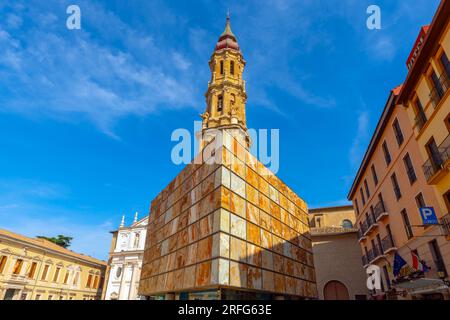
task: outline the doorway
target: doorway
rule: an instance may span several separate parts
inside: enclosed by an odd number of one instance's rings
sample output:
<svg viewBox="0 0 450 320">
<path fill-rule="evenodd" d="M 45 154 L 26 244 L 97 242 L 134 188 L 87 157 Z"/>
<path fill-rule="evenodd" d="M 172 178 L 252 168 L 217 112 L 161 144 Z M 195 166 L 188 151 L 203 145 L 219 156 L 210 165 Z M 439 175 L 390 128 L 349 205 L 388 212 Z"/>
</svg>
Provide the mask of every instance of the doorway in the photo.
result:
<svg viewBox="0 0 450 320">
<path fill-rule="evenodd" d="M 339 281 L 330 281 L 325 285 L 324 290 L 324 300 L 349 300 L 349 294 L 348 290 L 344 284 Z"/>
</svg>

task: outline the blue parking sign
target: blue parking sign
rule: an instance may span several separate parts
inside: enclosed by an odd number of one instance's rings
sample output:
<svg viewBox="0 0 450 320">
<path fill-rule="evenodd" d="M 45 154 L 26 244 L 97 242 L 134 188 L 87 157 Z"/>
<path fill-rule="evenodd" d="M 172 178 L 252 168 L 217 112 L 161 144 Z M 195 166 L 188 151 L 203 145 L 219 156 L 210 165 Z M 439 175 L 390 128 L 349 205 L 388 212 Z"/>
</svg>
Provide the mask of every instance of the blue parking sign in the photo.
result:
<svg viewBox="0 0 450 320">
<path fill-rule="evenodd" d="M 438 225 L 439 223 L 435 211 L 433 207 L 424 207 L 419 209 L 420 210 L 420 214 L 423 222 L 423 225 Z"/>
</svg>

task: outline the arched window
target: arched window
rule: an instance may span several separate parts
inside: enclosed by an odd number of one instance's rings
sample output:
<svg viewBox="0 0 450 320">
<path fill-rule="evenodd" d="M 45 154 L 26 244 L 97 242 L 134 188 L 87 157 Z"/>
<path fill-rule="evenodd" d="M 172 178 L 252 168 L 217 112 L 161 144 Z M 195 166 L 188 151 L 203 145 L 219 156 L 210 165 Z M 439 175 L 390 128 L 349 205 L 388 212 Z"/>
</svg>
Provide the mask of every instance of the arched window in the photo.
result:
<svg viewBox="0 0 450 320">
<path fill-rule="evenodd" d="M 233 75 L 234 75 L 234 61 L 231 61 L 230 64 L 230 74 Z"/>
<path fill-rule="evenodd" d="M 353 224 L 350 220 L 346 219 L 344 221 L 343 219 L 342 226 L 342 227 L 347 229 L 352 228 L 353 228 Z"/>
<path fill-rule="evenodd" d="M 222 61 L 220 61 L 220 73 L 221 75 L 224 74 L 224 62 Z"/>
<path fill-rule="evenodd" d="M 217 108 L 218 112 L 222 112 L 223 108 L 223 99 L 222 95 L 219 95 L 218 97 L 218 101 Z"/>
</svg>

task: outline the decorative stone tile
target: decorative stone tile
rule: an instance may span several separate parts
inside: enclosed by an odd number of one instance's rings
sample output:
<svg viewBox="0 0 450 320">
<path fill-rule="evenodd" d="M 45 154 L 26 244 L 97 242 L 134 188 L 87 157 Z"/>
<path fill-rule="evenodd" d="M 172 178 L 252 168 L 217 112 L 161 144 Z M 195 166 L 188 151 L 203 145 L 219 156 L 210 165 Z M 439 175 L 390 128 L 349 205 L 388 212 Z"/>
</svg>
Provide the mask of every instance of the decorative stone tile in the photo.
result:
<svg viewBox="0 0 450 320">
<path fill-rule="evenodd" d="M 281 273 L 285 272 L 284 271 L 283 262 L 283 258 L 281 255 L 274 253 L 273 254 L 273 266 L 274 271 Z"/>
<path fill-rule="evenodd" d="M 254 188 L 248 184 L 246 184 L 246 195 L 247 195 L 246 199 L 255 205 L 259 205 L 259 192 Z"/>
<path fill-rule="evenodd" d="M 167 273 L 165 289 L 168 290 L 173 291 L 174 289 L 174 272 L 170 272 L 168 273 Z"/>
<path fill-rule="evenodd" d="M 268 214 L 263 211 L 260 211 L 260 226 L 265 229 L 271 231 L 272 229 L 272 219 Z"/>
<path fill-rule="evenodd" d="M 232 212 L 244 218 L 246 217 L 246 213 L 245 200 L 236 194 L 232 192 L 231 193 L 231 212 Z"/>
<path fill-rule="evenodd" d="M 260 175 L 259 180 L 259 186 L 258 190 L 262 193 L 268 197 L 269 197 L 269 185 L 267 181 L 265 181 Z"/>
<path fill-rule="evenodd" d="M 198 204 L 194 204 L 189 210 L 189 213 L 188 224 L 191 224 L 195 222 L 199 219 L 199 208 Z"/>
<path fill-rule="evenodd" d="M 225 188 L 220 188 L 221 192 L 221 205 L 224 209 L 229 210 L 230 210 L 231 206 L 231 192 L 229 189 Z"/>
<path fill-rule="evenodd" d="M 277 273 L 274 273 L 274 281 L 275 291 L 277 292 L 284 293 L 285 291 L 285 276 Z"/>
<path fill-rule="evenodd" d="M 233 235 L 243 239 L 246 239 L 246 221 L 240 217 L 233 214 L 231 214 L 230 217 L 230 233 Z"/>
<path fill-rule="evenodd" d="M 261 249 L 257 246 L 247 243 L 247 263 L 251 265 L 255 265 L 256 266 L 261 267 L 262 264 L 261 259 Z"/>
<path fill-rule="evenodd" d="M 217 233 L 213 235 L 212 236 L 213 240 L 212 241 L 212 253 L 211 257 L 214 258 L 215 258 L 219 257 L 220 253 L 220 235 L 221 234 Z"/>
<path fill-rule="evenodd" d="M 230 238 L 230 258 L 234 260 L 245 262 L 246 262 L 247 250 L 247 243 L 244 241 L 237 238 L 231 237 Z"/>
<path fill-rule="evenodd" d="M 269 186 L 269 196 L 271 200 L 278 204 L 279 202 L 279 193 L 275 188 L 270 185 Z"/>
<path fill-rule="evenodd" d="M 247 202 L 246 205 L 246 218 L 251 222 L 257 224 L 259 224 L 259 208 L 255 206 L 249 202 Z"/>
<path fill-rule="evenodd" d="M 266 213 L 270 213 L 270 209 L 269 198 L 260 193 L 259 196 L 259 207 L 260 209 L 265 211 Z"/>
<path fill-rule="evenodd" d="M 188 212 L 185 212 L 179 216 L 178 228 L 178 232 L 184 229 L 188 224 Z"/>
<path fill-rule="evenodd" d="M 249 168 L 247 168 L 246 173 L 246 181 L 255 188 L 258 188 L 258 175 L 256 172 Z"/>
<path fill-rule="evenodd" d="M 272 238 L 272 234 L 269 232 L 263 229 L 260 229 L 261 237 L 261 246 L 267 249 L 272 249 L 273 245 Z"/>
<path fill-rule="evenodd" d="M 293 294 L 294 296 L 296 289 L 295 291 L 295 287 L 296 283 L 295 278 L 287 276 L 286 277 L 286 290 L 289 294 Z"/>
<path fill-rule="evenodd" d="M 270 291 L 274 291 L 275 286 L 274 285 L 274 273 L 269 271 L 263 270 L 262 269 L 262 274 L 263 284 L 262 288 L 265 290 Z"/>
<path fill-rule="evenodd" d="M 229 283 L 229 260 L 223 259 L 215 259 L 212 261 L 211 274 L 211 283 L 214 284 L 228 285 Z"/>
<path fill-rule="evenodd" d="M 183 247 L 185 248 L 179 249 L 176 253 L 176 268 L 178 269 L 184 267 L 186 263 L 187 253 L 187 247 Z"/>
<path fill-rule="evenodd" d="M 249 265 L 247 275 L 247 284 L 248 288 L 253 289 L 261 289 L 262 287 L 262 276 L 261 269 L 254 267 L 250 267 Z"/>
<path fill-rule="evenodd" d="M 232 164 L 231 162 L 232 167 L 232 171 L 242 178 L 243 179 L 245 179 L 245 167 L 246 167 L 243 161 L 240 160 L 236 157 L 232 155 L 231 154 Z"/>
<path fill-rule="evenodd" d="M 281 220 L 281 217 L 280 208 L 274 201 L 270 201 L 270 214 L 274 217 L 279 220 Z"/>
<path fill-rule="evenodd" d="M 248 268 L 246 264 L 230 261 L 230 273 L 229 277 L 230 285 L 236 287 L 242 288 L 246 288 L 247 286 L 247 270 Z"/>
<path fill-rule="evenodd" d="M 165 255 L 169 252 L 168 248 L 169 250 L 169 240 L 167 239 L 162 242 L 161 251 L 161 255 Z"/>
<path fill-rule="evenodd" d="M 273 254 L 272 252 L 268 250 L 263 249 L 261 250 L 262 262 L 262 267 L 266 269 L 274 270 L 273 259 Z"/>
<path fill-rule="evenodd" d="M 289 259 L 283 258 L 284 266 L 284 274 L 292 276 L 294 276 L 295 273 L 294 268 L 294 264 L 293 260 Z"/>
<path fill-rule="evenodd" d="M 187 228 L 188 232 L 188 243 L 192 243 L 198 240 L 199 230 L 199 224 L 198 222 L 191 225 Z"/>
<path fill-rule="evenodd" d="M 206 260 L 211 258 L 212 252 L 212 237 L 210 236 L 198 242 L 197 251 L 197 261 L 201 261 Z"/>
<path fill-rule="evenodd" d="M 185 289 L 193 288 L 195 285 L 195 273 L 196 275 L 195 268 L 197 266 L 193 265 L 184 269 L 183 286 L 184 290 Z"/>
<path fill-rule="evenodd" d="M 176 267 L 176 252 L 173 252 L 167 256 L 167 265 L 166 270 L 163 271 L 174 270 Z"/>
<path fill-rule="evenodd" d="M 231 173 L 227 168 L 222 166 L 220 171 L 221 173 L 221 179 L 222 185 L 228 188 L 229 190 L 231 187 Z"/>
<path fill-rule="evenodd" d="M 260 229 L 257 225 L 247 222 L 247 240 L 252 243 L 258 245 L 262 244 L 261 243 L 260 233 Z"/>
<path fill-rule="evenodd" d="M 162 291 L 166 290 L 166 283 L 167 273 L 163 274 L 158 276 L 157 285 L 157 290 L 155 291 Z"/>
<path fill-rule="evenodd" d="M 275 235 L 279 237 L 283 236 L 282 235 L 281 226 L 281 222 L 279 220 L 273 219 L 272 220 L 272 230 Z"/>
<path fill-rule="evenodd" d="M 175 290 L 182 289 L 183 284 L 183 280 L 184 272 L 185 269 L 179 269 L 181 270 L 176 270 L 174 274 L 174 288 Z"/>
<path fill-rule="evenodd" d="M 188 229 L 185 229 L 177 234 L 179 235 L 178 243 L 177 247 L 178 249 L 184 247 L 188 244 Z"/>
<path fill-rule="evenodd" d="M 207 261 L 202 263 L 197 264 L 196 273 L 196 279 L 195 283 L 197 287 L 206 286 L 210 284 L 211 276 L 211 261 Z"/>
<path fill-rule="evenodd" d="M 193 243 L 187 247 L 187 252 L 186 265 L 190 265 L 196 263 L 197 261 L 197 244 L 199 243 Z"/>
<path fill-rule="evenodd" d="M 220 247 L 219 254 L 221 257 L 228 258 L 230 257 L 230 236 L 226 234 L 222 233 L 220 233 Z"/>
<path fill-rule="evenodd" d="M 235 193 L 239 195 L 240 197 L 245 198 L 245 181 L 232 172 L 231 174 L 231 190 Z"/>
<path fill-rule="evenodd" d="M 212 233 L 213 221 L 213 215 L 211 214 L 201 219 L 199 223 L 199 234 L 200 238 L 203 238 L 211 234 Z"/>
</svg>

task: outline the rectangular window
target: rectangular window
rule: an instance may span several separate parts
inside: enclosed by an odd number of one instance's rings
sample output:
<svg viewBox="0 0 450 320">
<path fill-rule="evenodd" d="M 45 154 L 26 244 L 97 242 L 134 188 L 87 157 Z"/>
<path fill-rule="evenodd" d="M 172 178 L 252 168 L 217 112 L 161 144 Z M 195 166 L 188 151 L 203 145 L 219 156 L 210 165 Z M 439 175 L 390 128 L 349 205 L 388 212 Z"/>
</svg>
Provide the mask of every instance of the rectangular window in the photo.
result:
<svg viewBox="0 0 450 320">
<path fill-rule="evenodd" d="M 74 277 L 73 284 L 74 285 L 78 285 L 79 275 L 79 273 L 77 272 Z"/>
<path fill-rule="evenodd" d="M 445 52 L 442 52 L 440 59 L 440 61 L 445 72 L 447 76 L 447 78 L 450 78 L 450 63 L 448 58 Z"/>
<path fill-rule="evenodd" d="M 370 198 L 370 192 L 369 187 L 366 179 L 364 182 L 364 184 L 365 188 L 368 201 Z"/>
<path fill-rule="evenodd" d="M 48 298 L 48 300 L 53 300 L 53 295 L 49 295 Z"/>
<path fill-rule="evenodd" d="M 446 271 L 445 265 L 440 249 L 438 245 L 437 240 L 434 240 L 429 243 L 430 247 L 430 249 L 436 269 L 438 273 L 442 273 L 439 277 L 443 278 L 448 276 L 447 269 Z"/>
<path fill-rule="evenodd" d="M 90 288 L 91 286 L 92 279 L 92 275 L 90 274 L 89 273 L 86 285 L 86 288 Z"/>
<path fill-rule="evenodd" d="M 396 174 L 394 173 L 391 177 L 391 179 L 395 195 L 397 200 L 399 200 L 402 196 L 402 195 L 398 182 Z"/>
<path fill-rule="evenodd" d="M 406 154 L 403 160 L 409 180 L 411 185 L 416 181 L 417 181 L 417 178 L 413 164 L 409 154 Z"/>
<path fill-rule="evenodd" d="M 362 201 L 363 207 L 365 206 L 366 202 L 364 194 L 362 188 L 360 188 L 360 193 Z"/>
<path fill-rule="evenodd" d="M 426 146 L 426 149 L 432 163 L 432 165 L 435 171 L 438 171 L 443 163 L 442 157 L 438 147 L 433 137 L 432 136 Z"/>
<path fill-rule="evenodd" d="M 23 260 L 21 259 L 17 259 L 13 269 L 13 272 L 11 272 L 15 275 L 19 275 L 22 269 L 23 264 Z"/>
<path fill-rule="evenodd" d="M 220 74 L 223 75 L 224 73 L 224 62 L 222 61 L 220 61 Z"/>
<path fill-rule="evenodd" d="M 391 157 L 386 141 L 384 141 L 382 146 L 385 159 L 386 165 L 389 166 L 392 160 Z"/>
<path fill-rule="evenodd" d="M 57 267 L 54 274 L 53 281 L 53 282 L 57 282 L 58 280 L 61 268 L 62 267 Z"/>
<path fill-rule="evenodd" d="M 64 279 L 64 282 L 62 283 L 67 284 L 68 283 L 69 273 L 69 271 L 66 271 Z"/>
<path fill-rule="evenodd" d="M 420 193 L 415 197 L 416 203 L 419 209 L 422 208 L 426 207 L 426 204 L 422 193 Z"/>
<path fill-rule="evenodd" d="M 379 182 L 375 167 L 374 166 L 373 164 L 371 167 L 371 169 L 373 178 L 375 186 L 378 185 L 378 181 Z"/>
<path fill-rule="evenodd" d="M 400 146 L 402 145 L 404 141 L 404 137 L 399 123 L 398 119 L 396 119 L 393 124 L 393 127 L 396 138 L 399 147 Z"/>
<path fill-rule="evenodd" d="M 419 99 L 417 98 L 415 101 L 415 110 L 416 114 L 415 123 L 419 130 L 421 130 L 427 121 L 427 118 L 422 105 Z"/>
<path fill-rule="evenodd" d="M 230 61 L 230 74 L 233 75 L 234 75 L 234 61 Z"/>
<path fill-rule="evenodd" d="M 383 212 L 387 212 L 384 201 L 383 197 L 381 193 L 379 193 L 378 196 L 379 204 L 380 202 Z"/>
<path fill-rule="evenodd" d="M 7 257 L 5 256 L 1 256 L 0 259 L 0 274 L 2 274 L 5 268 L 7 260 Z"/>
<path fill-rule="evenodd" d="M 412 226 L 411 226 L 407 212 L 404 208 L 401 213 L 402 218 L 404 225 L 406 234 L 408 239 L 410 239 L 413 237 L 413 233 Z"/>
<path fill-rule="evenodd" d="M 220 95 L 218 97 L 218 104 L 217 108 L 218 112 L 222 112 L 223 108 L 223 97 L 224 96 Z"/>
<path fill-rule="evenodd" d="M 44 268 L 41 278 L 42 281 L 45 281 L 46 280 L 49 268 L 49 265 L 45 265 Z"/>
<path fill-rule="evenodd" d="M 28 275 L 28 278 L 32 279 L 34 278 L 37 266 L 37 262 L 33 262 L 31 265 Z"/>
<path fill-rule="evenodd" d="M 431 76 L 430 78 L 432 82 L 434 87 L 434 91 L 436 92 L 438 98 L 441 99 L 443 96 L 445 92 L 444 88 L 441 82 L 441 81 L 437 75 L 434 70 L 431 72 Z"/>
<path fill-rule="evenodd" d="M 41 294 L 37 294 L 35 297 L 35 300 L 40 300 L 41 296 Z"/>
<path fill-rule="evenodd" d="M 94 281 L 93 288 L 96 289 L 98 288 L 99 281 L 99 277 L 97 276 L 95 276 Z"/>
</svg>

